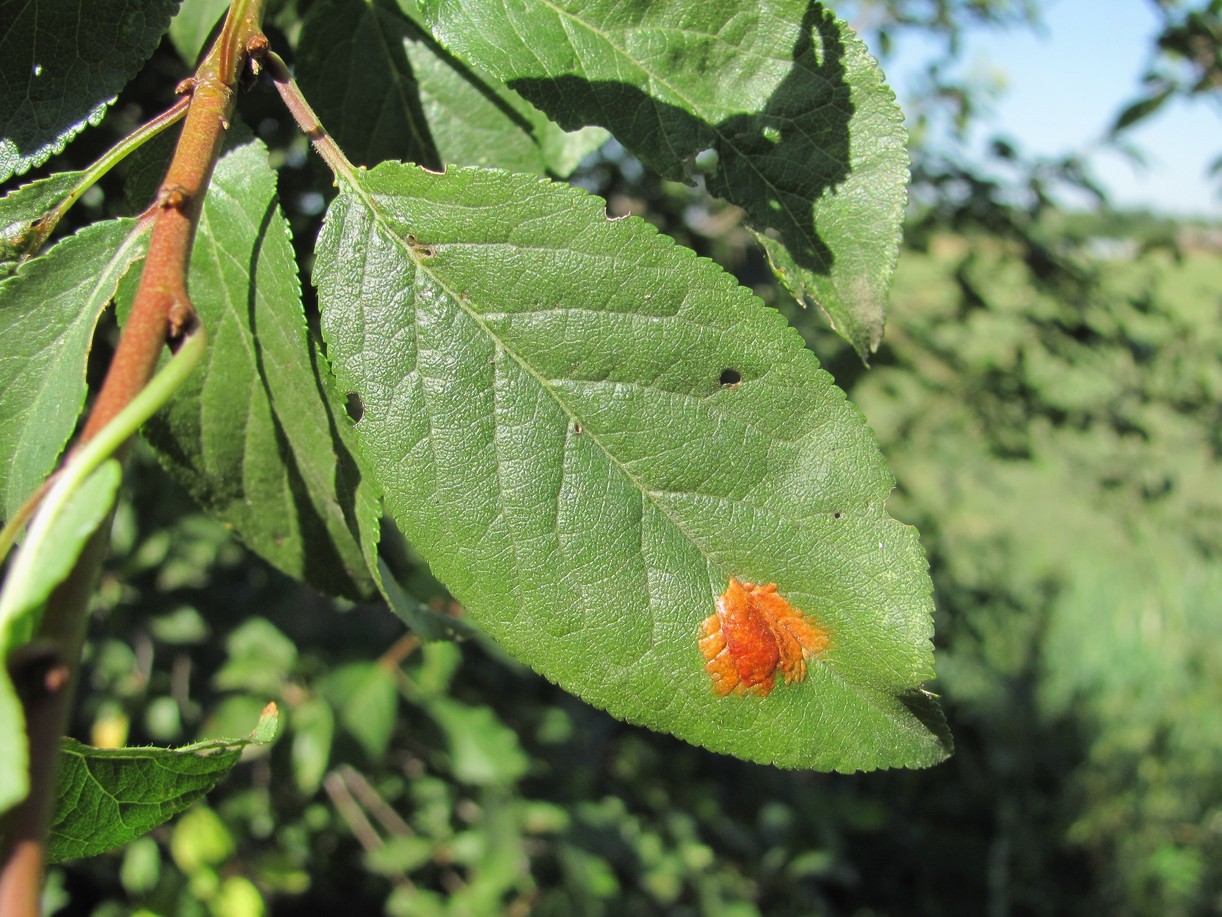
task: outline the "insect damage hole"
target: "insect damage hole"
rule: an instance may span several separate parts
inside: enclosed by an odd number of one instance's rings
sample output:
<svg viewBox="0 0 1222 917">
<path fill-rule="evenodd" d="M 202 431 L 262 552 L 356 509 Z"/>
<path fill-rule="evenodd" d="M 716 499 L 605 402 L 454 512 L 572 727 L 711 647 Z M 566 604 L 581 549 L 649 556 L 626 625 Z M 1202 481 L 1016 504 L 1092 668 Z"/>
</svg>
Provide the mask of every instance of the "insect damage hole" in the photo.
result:
<svg viewBox="0 0 1222 917">
<path fill-rule="evenodd" d="M 732 368 L 726 368 L 721 371 L 719 378 L 719 384 L 723 387 L 736 388 L 742 381 L 742 375 L 739 371 Z"/>
<path fill-rule="evenodd" d="M 359 422 L 363 416 L 364 410 L 364 405 L 359 395 L 355 392 L 349 392 L 346 396 L 345 410 L 350 419 L 355 423 Z"/>
</svg>

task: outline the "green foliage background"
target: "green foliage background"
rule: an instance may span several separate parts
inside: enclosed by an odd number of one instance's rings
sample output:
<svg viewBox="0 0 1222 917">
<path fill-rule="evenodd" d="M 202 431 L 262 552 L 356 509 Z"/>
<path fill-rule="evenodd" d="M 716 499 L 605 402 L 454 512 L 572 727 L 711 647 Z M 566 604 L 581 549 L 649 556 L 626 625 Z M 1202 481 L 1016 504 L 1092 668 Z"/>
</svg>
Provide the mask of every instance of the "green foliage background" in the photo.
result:
<svg viewBox="0 0 1222 917">
<path fill-rule="evenodd" d="M 1205 914 L 1222 910 L 1222 561 L 1222 255 L 1167 247 L 1173 226 L 1069 221 L 1052 212 L 971 232 L 957 214 L 935 208 L 918 221 L 900 258 L 886 337 L 870 371 L 811 314 L 786 306 L 734 210 L 710 205 L 691 188 L 652 179 L 614 147 L 585 161 L 581 183 L 730 267 L 793 321 L 867 418 L 900 482 L 889 508 L 922 531 L 936 588 L 939 690 L 956 740 L 956 756 L 932 770 L 845 776 L 781 771 L 722 757 L 610 719 L 520 667 L 482 639 L 418 645 L 382 607 L 332 603 L 254 559 L 141 454 L 117 515 L 114 546 L 91 635 L 75 736 L 99 744 L 182 743 L 249 732 L 269 698 L 279 703 L 285 726 L 271 746 L 249 749 L 229 778 L 187 814 L 122 850 L 55 868 L 48 893 L 49 913 L 98 915 L 435 914 Z M 315 235 L 314 166 L 271 98 L 256 90 L 242 110 L 274 152 L 295 245 L 308 250 Z M 154 111 L 184 66 L 167 45 L 114 108 L 118 132 L 136 99 Z M 383 544 L 401 544 L 393 565 L 407 587 L 445 614 L 449 597 L 390 531 Z M 1093 261 L 1078 242 L 1119 230 L 1152 246 L 1120 262 Z M 118 174 L 87 204 L 96 216 L 132 212 Z M 68 149 L 82 164 L 108 143 L 104 125 Z"/>
</svg>

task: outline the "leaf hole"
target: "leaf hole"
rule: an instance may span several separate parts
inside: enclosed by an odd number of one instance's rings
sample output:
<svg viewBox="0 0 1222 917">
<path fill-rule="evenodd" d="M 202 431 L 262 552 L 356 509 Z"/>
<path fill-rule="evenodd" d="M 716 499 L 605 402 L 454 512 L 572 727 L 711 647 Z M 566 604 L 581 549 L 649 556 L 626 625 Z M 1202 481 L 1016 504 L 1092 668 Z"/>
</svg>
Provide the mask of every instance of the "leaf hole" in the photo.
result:
<svg viewBox="0 0 1222 917">
<path fill-rule="evenodd" d="M 832 514 L 834 519 L 841 519 L 844 515 L 844 513 L 840 511 L 836 511 Z"/>
<path fill-rule="evenodd" d="M 359 395 L 355 392 L 349 392 L 346 396 L 345 410 L 350 419 L 355 423 L 362 419 L 364 411 L 364 405 Z"/>
<path fill-rule="evenodd" d="M 720 386 L 733 388 L 738 386 L 742 380 L 742 376 L 740 372 L 732 368 L 726 368 L 720 373 L 719 380 Z"/>
<path fill-rule="evenodd" d="M 579 422 L 575 422 L 573 426 L 573 430 L 575 434 L 580 435 L 584 432 L 583 425 Z"/>
</svg>

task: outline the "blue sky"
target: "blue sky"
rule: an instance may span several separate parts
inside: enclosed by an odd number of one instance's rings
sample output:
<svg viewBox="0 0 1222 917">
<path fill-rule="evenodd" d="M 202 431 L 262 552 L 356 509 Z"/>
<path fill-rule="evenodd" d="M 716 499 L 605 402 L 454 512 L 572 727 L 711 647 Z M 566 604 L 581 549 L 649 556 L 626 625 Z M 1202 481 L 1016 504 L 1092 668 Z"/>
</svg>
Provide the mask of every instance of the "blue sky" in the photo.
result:
<svg viewBox="0 0 1222 917">
<path fill-rule="evenodd" d="M 1117 112 L 1138 93 L 1158 21 L 1150 0 L 1045 0 L 1040 31 L 1015 28 L 1004 31 L 978 29 L 968 34 L 960 67 L 967 73 L 999 81 L 1003 88 L 974 138 L 980 144 L 997 133 L 1012 138 L 1026 154 L 1056 155 L 1077 150 L 1094 150 L 1089 159 L 1093 174 L 1119 206 L 1144 206 L 1161 212 L 1222 218 L 1222 182 L 1207 175 L 1208 165 L 1222 153 L 1222 103 L 1202 99 L 1173 102 L 1129 133 L 1128 140 L 1145 154 L 1146 166 L 1137 166 L 1117 153 L 1098 149 Z M 903 36 L 894 56 L 883 64 L 902 106 L 909 101 L 918 65 L 941 48 Z M 848 14 L 854 4 L 841 8 Z"/>
</svg>

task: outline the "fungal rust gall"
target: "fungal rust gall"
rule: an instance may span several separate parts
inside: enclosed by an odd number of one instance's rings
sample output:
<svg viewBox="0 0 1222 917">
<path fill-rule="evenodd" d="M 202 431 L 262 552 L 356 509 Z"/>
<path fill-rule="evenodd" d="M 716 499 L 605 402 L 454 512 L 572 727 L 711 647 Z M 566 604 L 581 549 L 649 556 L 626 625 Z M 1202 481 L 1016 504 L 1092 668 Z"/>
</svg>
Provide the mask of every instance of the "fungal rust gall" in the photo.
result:
<svg viewBox="0 0 1222 917">
<path fill-rule="evenodd" d="M 712 678 L 714 694 L 720 696 L 750 692 L 764 698 L 773 690 L 778 669 L 786 684 L 801 682 L 806 676 L 806 659 L 828 647 L 830 640 L 827 632 L 778 593 L 776 584 L 743 583 L 731 577 L 726 591 L 716 600 L 716 612 L 702 623 L 698 645 L 706 661 L 706 670 Z"/>
</svg>

